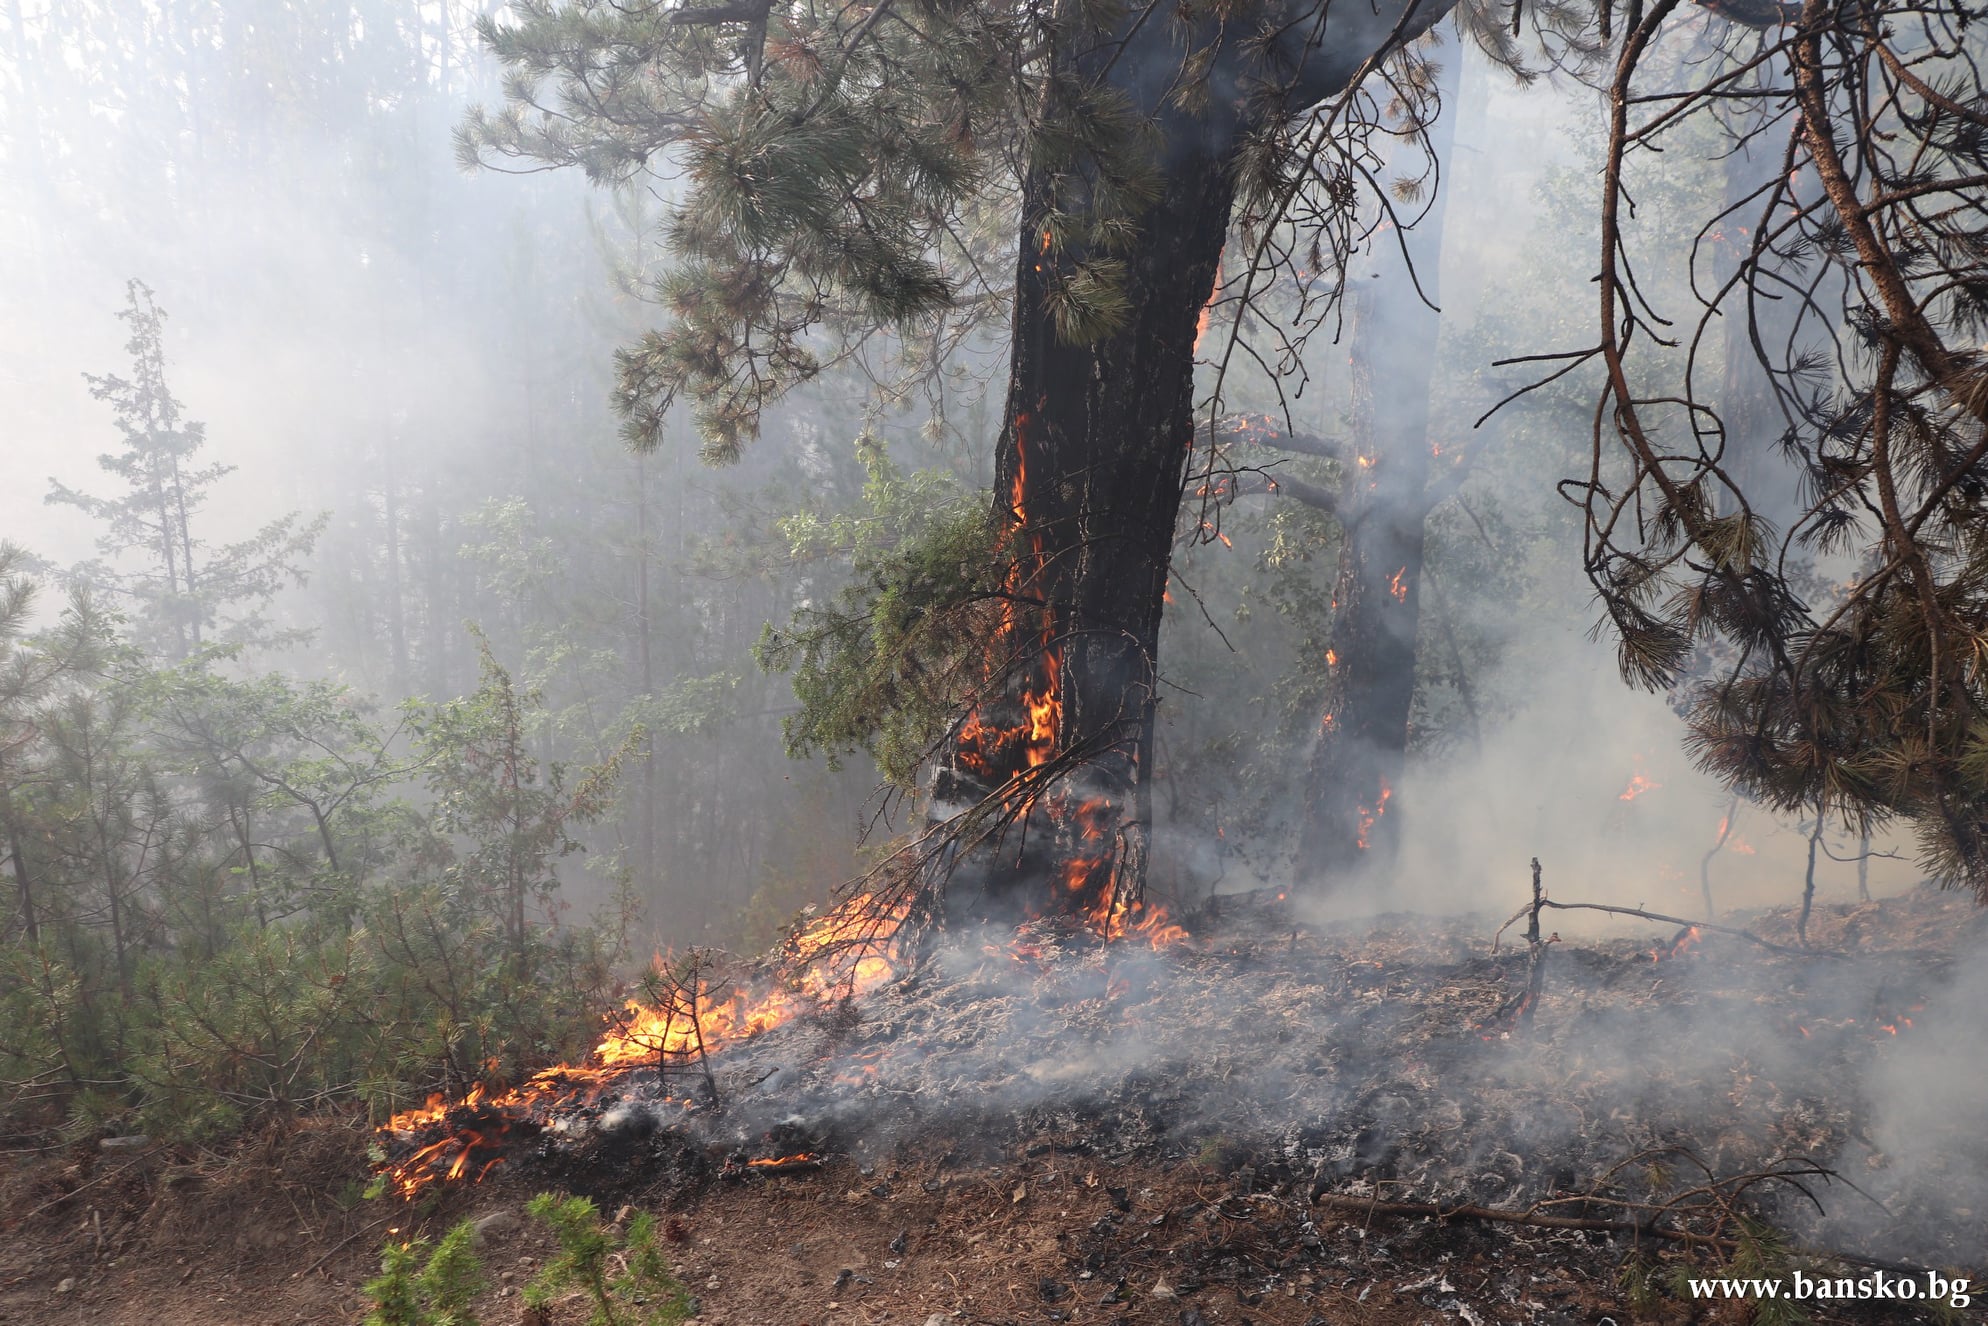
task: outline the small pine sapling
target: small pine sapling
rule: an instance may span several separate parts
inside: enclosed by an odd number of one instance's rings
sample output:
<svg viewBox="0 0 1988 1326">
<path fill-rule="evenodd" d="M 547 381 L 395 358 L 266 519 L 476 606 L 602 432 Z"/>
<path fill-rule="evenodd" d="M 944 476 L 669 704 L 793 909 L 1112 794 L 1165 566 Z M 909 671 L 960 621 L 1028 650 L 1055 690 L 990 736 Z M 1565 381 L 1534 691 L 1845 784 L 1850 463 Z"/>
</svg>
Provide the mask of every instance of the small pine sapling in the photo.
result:
<svg viewBox="0 0 1988 1326">
<path fill-rule="evenodd" d="M 560 1292 L 578 1288 L 593 1304 L 587 1326 L 674 1326 L 690 1316 L 689 1297 L 668 1269 L 658 1246 L 653 1216 L 635 1215 L 623 1237 L 601 1221 L 592 1201 L 583 1197 L 560 1198 L 543 1192 L 527 1204 L 526 1213 L 550 1227 L 561 1251 L 523 1291 L 526 1305 L 544 1312 Z"/>
<path fill-rule="evenodd" d="M 486 1284 L 482 1266 L 473 1249 L 475 1237 L 474 1223 L 466 1218 L 454 1226 L 430 1253 L 427 1240 L 400 1241 L 392 1238 L 382 1247 L 381 1275 L 362 1288 L 374 1306 L 364 1319 L 364 1326 L 478 1326 L 471 1304 Z"/>
</svg>

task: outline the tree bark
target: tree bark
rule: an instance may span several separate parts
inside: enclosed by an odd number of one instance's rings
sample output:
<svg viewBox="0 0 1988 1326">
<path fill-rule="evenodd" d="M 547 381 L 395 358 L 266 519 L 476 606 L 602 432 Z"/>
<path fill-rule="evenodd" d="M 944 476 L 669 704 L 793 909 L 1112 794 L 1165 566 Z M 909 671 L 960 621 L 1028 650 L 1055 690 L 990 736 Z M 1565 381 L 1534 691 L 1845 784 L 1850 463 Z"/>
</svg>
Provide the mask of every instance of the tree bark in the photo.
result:
<svg viewBox="0 0 1988 1326">
<path fill-rule="evenodd" d="M 940 760 L 933 784 L 934 814 L 953 814 L 992 795 L 1015 820 L 996 844 L 955 864 L 944 912 L 948 924 L 1049 915 L 1079 916 L 1110 933 L 1142 903 L 1148 851 L 1152 732 L 1157 696 L 1159 626 L 1193 426 L 1197 320 L 1211 297 L 1234 196 L 1233 159 L 1251 113 L 1250 85 L 1267 86 L 1277 65 L 1278 113 L 1294 113 L 1345 87 L 1375 51 L 1419 34 L 1447 12 L 1448 3 L 1350 7 L 1325 33 L 1308 18 L 1285 25 L 1291 42 L 1252 47 L 1206 22 L 1187 35 L 1186 48 L 1211 50 L 1210 96 L 1194 114 L 1168 96 L 1182 77 L 1184 38 L 1174 23 L 1137 10 L 1119 31 L 1071 60 L 1077 76 L 1105 79 L 1151 119 L 1157 132 L 1158 199 L 1137 218 L 1138 242 L 1121 254 L 1127 315 L 1112 333 L 1082 342 L 1057 333 L 1058 290 L 1094 253 L 1051 237 L 1042 218 L 1072 209 L 1069 164 L 1033 162 L 1024 183 L 1009 394 L 996 465 L 996 517 L 1009 532 L 1014 563 L 993 655 L 1006 684 L 964 722 Z"/>
<path fill-rule="evenodd" d="M 1319 731 L 1306 777 L 1298 850 L 1299 876 L 1311 882 L 1335 880 L 1356 867 L 1391 862 L 1400 840 L 1400 809 L 1394 802 L 1406 756 L 1415 688 L 1420 597 L 1431 474 L 1430 393 L 1438 334 L 1445 182 L 1412 229 L 1397 233 L 1391 226 L 1374 236 L 1372 259 L 1353 268 L 1352 455 L 1344 459 L 1337 507 L 1342 536 Z M 1452 155 L 1461 51 L 1451 50 L 1439 66 L 1438 96 L 1445 111 L 1428 130 L 1428 147 L 1444 171 Z"/>
<path fill-rule="evenodd" d="M 4 830 L 9 861 L 16 885 L 18 905 L 21 914 L 24 936 L 30 945 L 38 943 L 40 938 L 39 919 L 34 887 L 23 846 L 23 835 L 12 800 L 12 790 L 5 780 L 5 770 L 0 768 L 0 830 Z"/>
</svg>

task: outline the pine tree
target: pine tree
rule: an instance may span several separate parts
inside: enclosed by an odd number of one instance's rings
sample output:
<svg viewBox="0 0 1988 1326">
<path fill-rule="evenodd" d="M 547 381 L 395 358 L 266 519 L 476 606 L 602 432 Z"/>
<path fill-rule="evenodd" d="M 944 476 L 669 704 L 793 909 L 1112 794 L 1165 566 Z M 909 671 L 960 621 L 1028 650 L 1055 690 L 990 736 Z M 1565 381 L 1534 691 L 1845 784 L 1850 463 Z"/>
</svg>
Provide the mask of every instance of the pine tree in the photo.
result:
<svg viewBox="0 0 1988 1326">
<path fill-rule="evenodd" d="M 128 601 L 144 643 L 178 661 L 211 644 L 270 644 L 285 638 L 261 614 L 283 584 L 304 582 L 304 565 L 325 519 L 304 520 L 294 512 L 264 526 L 246 540 L 214 547 L 202 535 L 199 517 L 217 483 L 234 467 L 196 463 L 205 442 L 205 425 L 188 419 L 166 380 L 164 313 L 150 288 L 135 279 L 127 283 L 127 305 L 118 315 L 130 328 L 131 375 L 85 375 L 93 397 L 109 403 L 124 447 L 99 457 L 99 466 L 122 482 L 121 494 L 99 498 L 51 480 L 47 502 L 79 508 L 106 526 L 97 543 L 105 559 L 76 567 L 73 578 Z"/>
<path fill-rule="evenodd" d="M 1617 641 L 1624 678 L 1654 688 L 1681 688 L 1700 767 L 1775 810 L 1812 819 L 1833 815 L 1861 834 L 1894 819 L 1914 825 L 1928 873 L 1988 898 L 1988 769 L 1981 717 L 1988 700 L 1978 660 L 1988 633 L 1988 354 L 1988 272 L 1980 227 L 1988 142 L 1982 30 L 1965 16 L 1906 0 L 1845 9 L 1824 2 L 1708 4 L 1718 17 L 1681 71 L 1670 35 L 1703 19 L 1671 0 L 1633 8 L 1614 71 L 1606 145 L 1595 345 L 1568 360 L 1598 359 L 1604 371 L 1587 474 L 1566 488 L 1584 511 L 1584 563 Z M 1665 146 L 1692 137 L 1771 162 L 1692 218 L 1716 280 L 1694 265 L 1695 320 L 1651 302 L 1637 256 L 1636 197 Z M 1697 371 L 1717 339 L 1727 348 L 1724 374 Z M 1646 117 L 1644 96 L 1661 85 L 1664 110 Z"/>
<path fill-rule="evenodd" d="M 669 403 L 688 393 L 713 459 L 736 457 L 767 404 L 858 338 L 896 338 L 906 373 L 941 372 L 962 324 L 1012 309 L 1009 375 L 988 527 L 1001 557 L 992 585 L 953 578 L 958 631 L 941 650 L 985 664 L 935 754 L 934 810 L 1051 822 L 1021 836 L 1027 850 L 972 855 L 973 888 L 953 891 L 955 915 L 1058 911 L 1108 916 L 1138 901 L 1145 882 L 1159 627 L 1183 477 L 1192 445 L 1196 330 L 1239 197 L 1259 236 L 1282 225 L 1291 194 L 1317 184 L 1305 113 L 1363 76 L 1384 53 L 1441 20 L 1448 3 L 1327 6 L 1272 0 L 1202 12 L 1142 6 L 854 6 L 829 13 L 767 4 L 632 8 L 600 0 L 523 0 L 480 32 L 511 74 L 504 108 L 472 116 L 461 134 L 464 158 L 577 167 L 604 183 L 680 167 L 688 181 L 669 234 L 675 263 L 651 291 L 673 319 L 621 355 L 619 405 L 634 444 L 655 445 Z M 1000 278 L 996 234 L 1006 229 L 1013 285 Z"/>
</svg>

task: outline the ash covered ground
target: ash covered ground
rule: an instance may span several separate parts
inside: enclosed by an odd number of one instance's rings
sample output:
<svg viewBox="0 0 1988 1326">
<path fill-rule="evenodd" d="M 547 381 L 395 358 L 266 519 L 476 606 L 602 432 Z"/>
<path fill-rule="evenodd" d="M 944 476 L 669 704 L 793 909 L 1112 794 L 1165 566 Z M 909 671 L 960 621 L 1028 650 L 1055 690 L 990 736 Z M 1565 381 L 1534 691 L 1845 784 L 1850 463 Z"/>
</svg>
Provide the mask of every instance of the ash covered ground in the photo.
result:
<svg viewBox="0 0 1988 1326">
<path fill-rule="evenodd" d="M 1527 1020 L 1509 1010 L 1529 978 L 1525 950 L 1491 950 L 1495 920 L 1401 917 L 1317 926 L 1251 902 L 1200 919 L 1194 940 L 1159 952 L 1038 929 L 953 943 L 915 976 L 724 1048 L 702 1075 L 631 1067 L 507 1112 L 452 1115 L 437 1127 L 512 1125 L 502 1144 L 511 1170 L 615 1196 L 686 1192 L 713 1181 L 769 1174 L 750 1160 L 875 1165 L 938 1144 L 953 1164 L 988 1163 L 1023 1146 L 1143 1166 L 1188 1159 L 1223 1170 L 1240 1193 L 1274 1193 L 1295 1206 L 1345 1211 L 1358 1202 L 1463 1206 L 1682 1231 L 1729 1251 L 1747 1235 L 1741 1220 L 1765 1220 L 1799 1245 L 1880 1261 L 1978 1269 L 1988 1260 L 1987 929 L 1966 900 L 1923 889 L 1896 899 L 1821 909 L 1809 928 L 1814 953 L 1778 952 L 1720 934 L 1677 947 L 1675 931 L 1549 945 L 1542 997 Z M 1764 938 L 1795 945 L 1791 916 L 1770 912 L 1739 919 Z"/>
</svg>

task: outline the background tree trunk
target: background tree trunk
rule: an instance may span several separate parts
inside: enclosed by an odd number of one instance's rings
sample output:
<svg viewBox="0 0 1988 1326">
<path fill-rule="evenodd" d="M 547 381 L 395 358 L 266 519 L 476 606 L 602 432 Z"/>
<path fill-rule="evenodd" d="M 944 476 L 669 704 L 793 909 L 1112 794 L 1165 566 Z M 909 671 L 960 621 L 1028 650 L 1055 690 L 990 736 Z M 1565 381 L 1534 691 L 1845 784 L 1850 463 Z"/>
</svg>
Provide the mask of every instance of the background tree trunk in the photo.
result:
<svg viewBox="0 0 1988 1326">
<path fill-rule="evenodd" d="M 1374 236 L 1370 258 L 1351 267 L 1353 433 L 1336 506 L 1342 532 L 1327 669 L 1326 696 L 1306 780 L 1297 859 L 1301 880 L 1332 879 L 1358 864 L 1390 862 L 1400 841 L 1400 809 L 1394 802 L 1406 755 L 1415 690 L 1421 580 L 1431 472 L 1430 393 L 1440 326 L 1440 277 L 1447 180 L 1412 227 L 1399 233 L 1391 224 Z M 1427 130 L 1429 150 L 1445 176 L 1452 157 L 1462 52 L 1453 41 L 1437 63 L 1437 95 L 1443 112 Z M 1414 206 L 1395 203 L 1403 217 L 1414 219 Z"/>
</svg>

